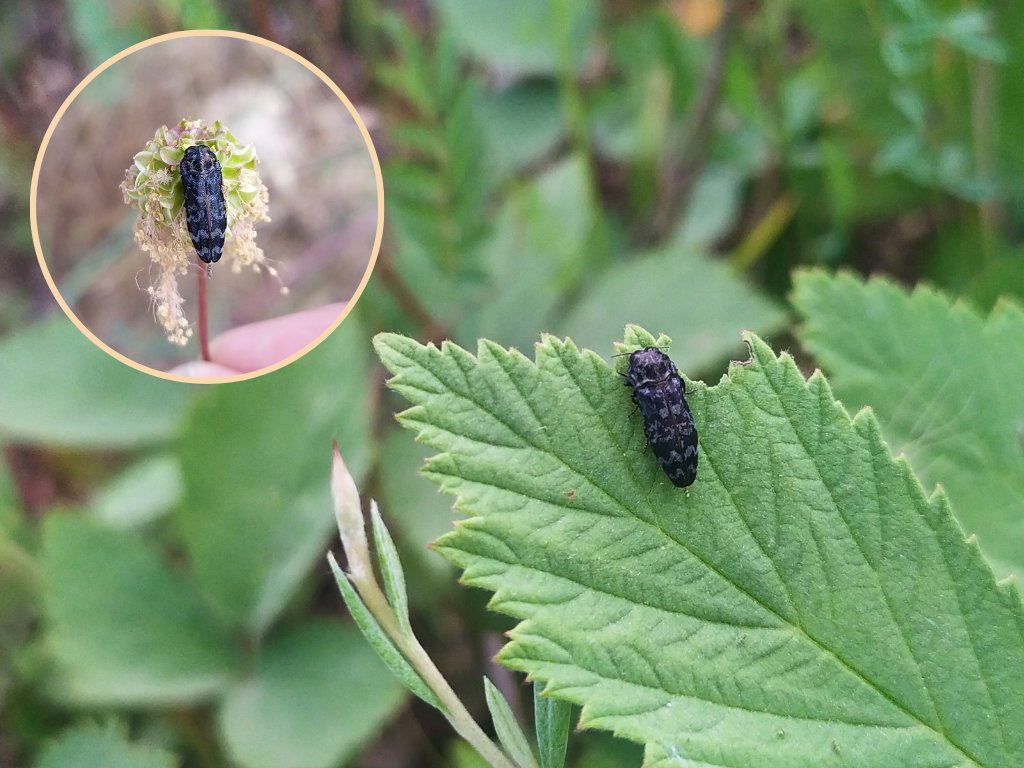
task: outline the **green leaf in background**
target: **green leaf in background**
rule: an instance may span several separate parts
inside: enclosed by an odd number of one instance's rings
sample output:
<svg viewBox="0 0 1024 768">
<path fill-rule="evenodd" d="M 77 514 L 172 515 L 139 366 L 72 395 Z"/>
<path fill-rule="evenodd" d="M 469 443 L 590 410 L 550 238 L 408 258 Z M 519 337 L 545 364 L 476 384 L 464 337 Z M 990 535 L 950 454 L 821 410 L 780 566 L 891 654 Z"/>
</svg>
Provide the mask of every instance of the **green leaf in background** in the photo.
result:
<svg viewBox="0 0 1024 768">
<path fill-rule="evenodd" d="M 221 711 L 220 729 L 233 761 L 242 768 L 330 768 L 346 763 L 368 741 L 376 735 L 405 700 L 403 685 L 387 670 L 357 632 L 335 621 L 322 621 L 290 629 L 287 633 L 270 639 L 251 677 L 230 690 Z"/>
<path fill-rule="evenodd" d="M 6 463 L 0 463 L 0 534 L 12 535 L 24 528 L 24 520 L 22 515 L 21 504 L 13 478 Z"/>
<path fill-rule="evenodd" d="M 259 634 L 273 621 L 314 563 L 320 560 L 332 525 L 327 487 L 331 439 L 336 437 L 356 477 L 366 468 L 370 409 L 367 402 L 370 382 L 366 345 L 357 317 L 351 317 L 317 348 L 285 368 L 262 377 L 217 388 L 193 410 L 178 445 L 185 483 L 185 500 L 177 519 L 198 581 L 229 620 Z"/>
<path fill-rule="evenodd" d="M 4 532 L 0 530 L 0 584 L 3 588 L 0 592 L 0 630 L 4 627 L 6 620 L 34 614 L 38 593 L 38 573 L 35 562 L 30 554 Z M 8 645 L 5 633 L 0 632 L 0 662 L 7 661 L 4 651 Z M 1 671 L 0 673 L 0 695 L 4 689 Z M 0 670 L 5 666 L 0 663 Z"/>
<path fill-rule="evenodd" d="M 710 253 L 716 239 L 723 237 L 741 213 L 743 186 L 746 179 L 740 168 L 734 165 L 721 163 L 709 166 L 695 182 L 685 211 L 680 220 L 673 240 L 675 244 L 669 247 L 682 248 L 686 246 Z"/>
<path fill-rule="evenodd" d="M 111 529 L 81 517 L 48 515 L 43 528 L 42 570 L 49 643 L 57 660 L 66 697 L 82 704 L 149 705 L 193 704 L 221 690 L 233 671 L 235 658 L 228 634 L 192 583 L 171 569 L 160 557 L 128 533 Z"/>
<path fill-rule="evenodd" d="M 1018 43 L 1019 38 L 1011 35 L 1003 39 L 1015 43 L 1009 47 L 1007 64 L 995 70 L 998 79 L 996 107 L 997 113 L 986 123 L 987 135 L 984 139 L 994 138 L 996 143 L 986 154 L 985 162 L 992 164 L 1000 172 L 1008 185 L 1019 195 L 1020 181 L 1024 173 L 1024 148 L 1018 138 L 1024 128 L 1024 110 L 1018 108 L 1024 98 L 1024 49 Z M 1024 24 L 1024 5 L 1017 3 L 1008 3 L 997 6 L 993 9 L 997 17 L 992 28 L 999 30 L 1020 30 Z"/>
<path fill-rule="evenodd" d="M 168 513 L 180 501 L 183 489 L 180 465 L 175 455 L 164 453 L 141 459 L 124 470 L 105 487 L 93 502 L 92 513 L 97 519 L 115 527 L 131 528 L 145 525 Z"/>
<path fill-rule="evenodd" d="M 1002 302 L 987 319 L 962 303 L 956 304 L 930 288 L 920 287 L 911 294 L 887 280 L 875 279 L 866 283 L 850 275 L 830 276 L 822 271 L 807 271 L 796 274 L 793 302 L 806 321 L 799 333 L 801 342 L 833 377 L 836 394 L 853 409 L 871 405 L 895 454 L 903 453 L 928 487 L 941 482 L 959 519 L 968 531 L 977 534 L 997 573 L 1024 575 L 1024 313 L 1020 306 Z"/>
<path fill-rule="evenodd" d="M 851 420 L 819 373 L 805 380 L 788 354 L 779 357 L 752 335 L 750 362 L 735 365 L 715 388 L 691 382 L 689 399 L 701 436 L 700 467 L 695 485 L 684 491 L 671 486 L 649 451 L 622 378 L 596 355 L 548 336 L 536 347 L 536 362 L 484 340 L 476 357 L 448 342 L 439 349 L 383 333 L 375 347 L 394 377 L 389 384 L 414 404 L 400 419 L 439 452 L 425 470 L 470 517 L 436 546 L 465 570 L 464 581 L 495 592 L 492 607 L 521 619 L 499 659 L 547 684 L 546 693 L 582 704 L 581 726 L 606 729 L 646 745 L 646 766 L 696 764 L 735 768 L 790 768 L 794 766 L 1008 766 L 1024 764 L 1024 611 L 1015 585 L 997 585 L 977 547 L 966 540 L 940 494 L 928 500 L 906 464 L 892 458 L 869 411 Z M 632 327 L 625 338 L 629 347 L 651 344 L 654 337 Z"/>
<path fill-rule="evenodd" d="M 459 332 L 463 336 L 494 336 L 507 339 L 511 345 L 528 346 L 539 332 L 550 325 L 563 308 L 566 290 L 578 283 L 587 264 L 599 263 L 598 243 L 601 231 L 600 212 L 590 184 L 589 171 L 584 157 L 572 156 L 512 192 L 497 217 L 496 230 L 486 249 L 491 275 L 491 294 L 485 297 L 478 317 Z"/>
<path fill-rule="evenodd" d="M 486 209 L 495 174 L 484 145 L 486 140 L 479 118 L 482 90 L 478 77 L 461 77 L 465 70 L 452 35 L 442 25 L 432 47 L 398 13 L 384 13 L 377 21 L 401 55 L 397 61 L 386 63 L 376 74 L 388 91 L 413 108 L 391 127 L 392 149 L 382 171 L 388 180 L 387 197 L 391 232 L 395 242 L 388 250 L 406 286 L 415 286 L 416 301 L 441 324 L 452 325 L 462 313 L 467 290 L 480 282 L 479 246 L 491 229 Z M 403 320 L 392 317 L 392 325 Z M 373 304 L 380 304 L 381 293 Z"/>
<path fill-rule="evenodd" d="M 583 743 L 579 758 L 573 764 L 574 768 L 625 768 L 629 766 L 641 766 L 643 762 L 643 755 L 641 747 L 625 740 L 615 738 L 608 734 L 601 732 L 591 732 L 585 734 L 585 738 L 581 739 L 579 734 L 575 738 Z"/>
<path fill-rule="evenodd" d="M 215 5 L 204 0 L 162 0 L 158 7 L 159 13 L 156 17 L 144 6 L 121 7 L 110 0 L 80 0 L 68 6 L 68 19 L 74 32 L 75 40 L 86 50 L 89 67 L 98 65 L 111 56 L 168 28 L 197 29 L 218 29 L 232 26 Z M 158 18 L 165 26 L 156 23 Z"/>
<path fill-rule="evenodd" d="M 678 364 L 691 371 L 707 370 L 729 356 L 742 353 L 738 340 L 741 330 L 755 330 L 766 333 L 782 329 L 786 321 L 786 313 L 767 297 L 758 293 L 722 261 L 711 259 L 695 248 L 677 243 L 657 252 L 622 262 L 604 272 L 559 327 L 581 347 L 598 347 L 618 334 L 628 321 L 663 330 L 675 339 Z"/>
<path fill-rule="evenodd" d="M 581 68 L 591 50 L 590 42 L 596 32 L 599 19 L 596 5 L 589 0 L 519 0 L 512 15 L 503 0 L 475 0 L 471 4 L 456 0 L 434 0 L 444 21 L 472 56 L 496 69 L 512 70 L 521 75 L 554 75 L 567 65 L 575 72 Z"/>
<path fill-rule="evenodd" d="M 882 45 L 886 26 L 873 16 L 869 8 L 859 4 L 844 4 L 837 6 L 829 13 L 821 13 L 819 4 L 811 0 L 795 0 L 793 7 L 810 35 L 825 47 L 816 50 L 815 71 L 834 104 L 841 105 L 850 110 L 850 124 L 871 136 L 882 138 L 896 134 L 904 127 L 890 98 L 895 81 L 883 62 Z M 852 67 L 845 64 L 858 61 L 862 66 Z M 863 34 L 850 34 L 852 29 L 863 30 Z"/>
<path fill-rule="evenodd" d="M 396 426 L 382 441 L 379 464 L 387 470 L 380 473 L 380 498 L 381 506 L 395 535 L 404 566 L 409 573 L 409 582 L 413 587 L 408 597 L 414 607 L 429 611 L 453 588 L 454 574 L 450 563 L 428 548 L 432 542 L 453 528 L 453 514 L 450 498 L 438 492 L 436 486 L 423 478 L 420 472 L 425 460 L 431 453 L 429 448 L 409 439 L 407 434 Z"/>
<path fill-rule="evenodd" d="M 194 387 L 145 375 L 112 358 L 89 341 L 62 313 L 7 338 L 0 344 L 0 380 L 4 385 L 0 400 L 0 430 L 8 440 L 23 442 L 43 442 L 84 448 L 99 447 L 105 449 L 129 448 L 165 441 L 177 430 Z"/>
<path fill-rule="evenodd" d="M 95 67 L 111 56 L 134 44 L 152 35 L 141 14 L 133 14 L 129 13 L 113 14 L 109 0 L 83 0 L 69 7 L 69 21 L 77 39 L 88 54 L 88 66 Z"/>
<path fill-rule="evenodd" d="M 40 585 L 37 565 L 30 554 L 25 550 L 5 531 L 0 528 L 0 710 L 8 709 L 10 695 L 24 668 L 22 644 L 30 637 L 38 622 Z"/>
<path fill-rule="evenodd" d="M 103 726 L 95 725 L 78 726 L 65 731 L 45 748 L 40 758 L 35 764 L 35 768 L 174 768 L 180 764 L 174 756 L 155 746 L 129 742 L 127 738 L 127 728 L 112 724 Z"/>
<path fill-rule="evenodd" d="M 564 116 L 558 90 L 554 84 L 546 81 L 531 80 L 516 84 L 501 91 L 484 94 L 479 107 L 479 118 L 487 141 L 486 156 L 496 178 L 504 180 L 543 158 L 545 154 L 552 151 L 565 134 Z"/>
<path fill-rule="evenodd" d="M 0 710 L 5 709 L 9 691 L 17 677 L 19 649 L 38 623 L 39 579 L 37 564 L 28 550 L 35 542 L 34 532 L 23 517 L 13 480 L 5 466 L 0 467 Z"/>
<path fill-rule="evenodd" d="M 452 768 L 491 768 L 488 762 L 470 745 L 466 741 L 458 740 L 452 743 L 448 757 L 448 761 Z"/>
</svg>

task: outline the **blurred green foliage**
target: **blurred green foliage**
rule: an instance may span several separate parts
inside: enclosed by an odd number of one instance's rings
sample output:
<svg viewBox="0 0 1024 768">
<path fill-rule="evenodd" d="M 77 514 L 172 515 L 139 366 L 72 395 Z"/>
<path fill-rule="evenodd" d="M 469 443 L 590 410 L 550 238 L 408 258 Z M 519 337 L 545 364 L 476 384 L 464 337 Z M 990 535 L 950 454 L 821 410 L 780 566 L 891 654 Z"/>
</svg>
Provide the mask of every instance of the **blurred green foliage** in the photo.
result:
<svg viewBox="0 0 1024 768">
<path fill-rule="evenodd" d="M 683 1 L 598 4 L 595 0 L 485 2 L 203 3 L 182 0 L 61 2 L 4 4 L 0 10 L 0 75 L 9 109 L 0 114 L 0 434 L 7 458 L 0 479 L 0 764 L 51 767 L 80 754 L 81 765 L 194 766 L 476 765 L 443 724 L 403 699 L 395 682 L 352 634 L 321 558 L 331 539 L 327 481 L 331 437 L 391 521 L 409 573 L 413 623 L 458 691 L 476 691 L 502 621 L 484 615 L 479 596 L 452 588 L 453 576 L 427 544 L 451 525 L 450 504 L 414 473 L 424 454 L 390 420 L 397 408 L 370 357 L 369 338 L 380 329 L 474 346 L 477 335 L 528 348 L 542 332 L 569 336 L 607 356 L 627 321 L 672 335 L 676 360 L 689 377 L 716 377 L 743 350 L 738 333 L 753 329 L 781 345 L 793 339 L 787 299 L 796 266 L 819 265 L 927 282 L 982 309 L 1024 297 L 1024 42 L 1024 4 L 993 1 L 866 0 L 862 3 Z M 235 29 L 275 39 L 321 66 L 367 114 L 385 173 L 385 244 L 359 309 L 330 340 L 287 368 L 257 380 L 209 389 L 146 378 L 95 349 L 55 308 L 39 278 L 29 240 L 27 196 L 33 155 L 53 114 L 76 83 L 107 56 L 155 34 L 203 26 Z M 638 750 L 584 733 L 571 737 L 570 766 L 640 764 Z M 406 705 L 423 725 L 376 738 Z M 865 346 L 878 341 L 848 313 L 842 326 Z M 857 388 L 857 406 L 878 389 L 897 386 L 881 375 Z M 976 488 L 972 520 L 985 513 Z"/>
</svg>

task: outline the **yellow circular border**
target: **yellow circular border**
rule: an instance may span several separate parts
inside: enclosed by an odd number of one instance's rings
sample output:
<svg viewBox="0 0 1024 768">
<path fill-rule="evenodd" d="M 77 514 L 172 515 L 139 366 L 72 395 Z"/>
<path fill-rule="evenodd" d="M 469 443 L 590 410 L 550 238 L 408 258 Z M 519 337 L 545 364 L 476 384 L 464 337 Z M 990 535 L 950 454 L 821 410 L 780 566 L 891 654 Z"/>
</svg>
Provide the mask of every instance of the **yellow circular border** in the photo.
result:
<svg viewBox="0 0 1024 768">
<path fill-rule="evenodd" d="M 371 277 L 381 246 L 384 223 L 384 193 L 382 173 L 377 153 L 365 124 L 350 100 L 324 72 L 300 55 L 274 42 L 249 34 L 226 30 L 191 30 L 171 33 L 148 39 L 118 53 L 94 69 L 68 96 L 52 120 L 43 138 L 34 165 L 30 193 L 30 221 L 33 243 L 40 266 L 48 286 L 64 312 L 86 337 L 108 354 L 125 364 L 142 372 L 162 379 L 192 384 L 216 384 L 236 382 L 255 378 L 282 368 L 311 351 L 335 331 L 353 309 Z M 296 61 L 321 80 L 344 104 L 355 121 L 368 148 L 374 171 L 378 199 L 376 232 L 370 260 L 358 287 L 334 322 L 316 338 L 298 351 L 270 366 L 236 376 L 210 377 L 192 377 L 173 374 L 155 369 L 132 360 L 109 346 L 90 331 L 75 314 L 62 297 L 46 265 L 40 241 L 37 220 L 37 190 L 42 162 L 49 141 L 63 115 L 81 91 L 101 73 L 117 62 L 140 50 L 166 41 L 191 37 L 220 37 L 240 39 L 267 47 Z"/>
</svg>

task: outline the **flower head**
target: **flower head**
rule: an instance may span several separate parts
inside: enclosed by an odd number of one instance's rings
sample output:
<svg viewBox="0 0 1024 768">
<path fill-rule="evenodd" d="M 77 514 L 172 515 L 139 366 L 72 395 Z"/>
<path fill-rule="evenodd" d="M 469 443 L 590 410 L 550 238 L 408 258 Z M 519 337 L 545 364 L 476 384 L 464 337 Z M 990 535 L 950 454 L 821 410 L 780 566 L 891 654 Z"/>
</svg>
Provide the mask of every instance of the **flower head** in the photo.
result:
<svg viewBox="0 0 1024 768">
<path fill-rule="evenodd" d="M 256 243 L 256 223 L 270 220 L 267 214 L 269 195 L 257 171 L 258 159 L 252 145 L 242 146 L 235 136 L 218 121 L 209 127 L 201 120 L 183 120 L 173 128 L 162 126 L 142 151 L 136 154 L 121 186 L 125 202 L 140 212 L 134 227 L 134 237 L 141 250 L 148 253 L 157 272 L 149 289 L 154 316 L 172 343 L 184 345 L 193 334 L 183 310 L 184 300 L 178 291 L 177 276 L 186 274 L 196 255 L 185 223 L 183 186 L 177 168 L 188 148 L 200 143 L 211 148 L 221 165 L 228 226 L 223 258 L 237 274 L 243 267 L 278 275 Z"/>
</svg>

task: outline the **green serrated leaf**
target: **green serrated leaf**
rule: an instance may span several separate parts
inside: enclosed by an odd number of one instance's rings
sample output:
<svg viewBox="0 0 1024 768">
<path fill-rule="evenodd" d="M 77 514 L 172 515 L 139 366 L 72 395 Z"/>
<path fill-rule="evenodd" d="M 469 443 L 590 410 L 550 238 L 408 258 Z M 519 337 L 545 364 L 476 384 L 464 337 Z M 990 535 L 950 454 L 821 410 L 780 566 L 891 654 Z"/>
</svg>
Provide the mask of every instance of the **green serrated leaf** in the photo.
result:
<svg viewBox="0 0 1024 768">
<path fill-rule="evenodd" d="M 328 553 L 328 561 L 347 608 L 362 633 L 384 663 L 409 691 L 425 702 L 443 713 L 445 709 L 438 699 L 395 646 L 365 605 L 331 553 Z"/>
<path fill-rule="evenodd" d="M 537 768 L 537 763 L 528 741 L 505 698 L 489 679 L 484 677 L 485 698 L 498 739 L 506 752 L 520 768 Z"/>
<path fill-rule="evenodd" d="M 371 520 L 374 544 L 387 597 L 401 628 L 407 635 L 412 636 L 405 579 L 401 562 L 393 540 L 380 514 L 376 502 L 371 502 Z"/>
<path fill-rule="evenodd" d="M 386 333 L 374 339 L 379 355 L 394 375 L 390 385 L 414 403 L 400 418 L 438 451 L 426 470 L 470 517 L 436 547 L 465 571 L 464 582 L 494 591 L 493 608 L 522 619 L 499 659 L 545 683 L 547 692 L 583 705 L 580 726 L 606 729 L 645 745 L 647 764 L 777 768 L 797 766 L 1012 766 L 1024 762 L 1024 613 L 1016 586 L 998 585 L 975 544 L 965 540 L 941 493 L 928 500 L 906 463 L 892 458 L 869 411 L 851 420 L 819 373 L 805 380 L 791 358 L 776 354 L 750 334 L 751 361 L 735 365 L 716 387 L 695 384 L 687 395 L 702 438 L 697 480 L 687 491 L 672 487 L 650 454 L 622 379 L 597 355 L 547 336 L 536 347 L 536 361 L 483 340 L 476 357 L 448 342 L 439 349 Z"/>
<path fill-rule="evenodd" d="M 540 768 L 564 768 L 569 734 L 571 723 L 572 705 L 568 702 L 542 695 L 542 685 L 535 683 L 533 687 L 534 691 L 534 706 L 535 724 L 538 746 Z"/>
<path fill-rule="evenodd" d="M 964 527 L 977 535 L 998 573 L 1024 573 L 1024 387 L 1024 310 L 1005 301 L 986 319 L 964 303 L 957 303 L 924 286 L 910 293 L 883 279 L 864 282 L 850 275 L 830 276 L 820 270 L 797 273 L 792 301 L 807 321 L 800 332 L 801 342 L 834 377 L 835 392 L 851 407 L 872 406 L 895 453 L 903 453 L 927 485 L 941 483 Z"/>
<path fill-rule="evenodd" d="M 83 725 L 66 730 L 45 748 L 40 758 L 35 764 L 36 768 L 123 768 L 174 768 L 180 763 L 173 755 L 155 746 L 133 743 L 127 740 L 127 728 L 114 724 L 101 726 L 97 725 Z"/>
</svg>

